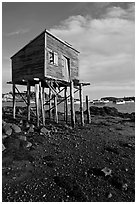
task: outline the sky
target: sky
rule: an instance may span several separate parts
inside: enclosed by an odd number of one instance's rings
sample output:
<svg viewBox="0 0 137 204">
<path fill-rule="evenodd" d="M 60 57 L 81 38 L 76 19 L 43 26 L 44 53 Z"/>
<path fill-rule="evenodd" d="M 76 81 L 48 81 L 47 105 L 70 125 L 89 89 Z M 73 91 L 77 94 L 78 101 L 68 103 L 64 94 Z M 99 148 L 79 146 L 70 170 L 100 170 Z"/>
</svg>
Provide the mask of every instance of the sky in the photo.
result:
<svg viewBox="0 0 137 204">
<path fill-rule="evenodd" d="M 6 83 L 7 81 L 11 81 L 11 64 L 10 57 L 45 29 L 49 30 L 52 33 L 63 40 L 68 42 L 75 48 L 80 51 L 79 62 L 79 76 L 81 81 L 90 82 L 91 86 L 84 87 L 84 95 L 89 95 L 90 99 L 95 99 L 107 96 L 113 96 L 118 97 L 131 96 L 135 96 L 135 4 L 130 2 L 39 2 L 3 2 L 2 5 L 2 92 L 5 93 L 11 91 L 11 86 Z"/>
</svg>

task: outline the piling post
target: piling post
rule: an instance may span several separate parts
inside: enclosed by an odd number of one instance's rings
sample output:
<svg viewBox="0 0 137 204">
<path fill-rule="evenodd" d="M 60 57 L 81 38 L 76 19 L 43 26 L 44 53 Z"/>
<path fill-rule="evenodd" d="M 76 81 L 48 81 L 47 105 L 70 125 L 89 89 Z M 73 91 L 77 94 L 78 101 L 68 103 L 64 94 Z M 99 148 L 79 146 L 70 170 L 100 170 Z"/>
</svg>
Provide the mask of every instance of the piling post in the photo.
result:
<svg viewBox="0 0 137 204">
<path fill-rule="evenodd" d="M 87 123 L 91 123 L 90 109 L 89 106 L 89 98 L 87 94 L 86 97 L 86 103 L 87 117 Z"/>
<path fill-rule="evenodd" d="M 58 116 L 57 103 L 57 94 L 55 94 L 54 97 L 54 105 L 55 109 L 54 114 L 54 119 L 57 124 L 58 122 Z M 55 87 L 55 89 L 56 89 L 56 88 Z"/>
<path fill-rule="evenodd" d="M 27 120 L 30 121 L 30 84 L 28 80 L 27 83 Z"/>
<path fill-rule="evenodd" d="M 75 127 L 75 116 L 74 103 L 74 85 L 72 79 L 70 82 L 70 95 L 71 109 L 71 121 L 72 127 Z"/>
<path fill-rule="evenodd" d="M 36 112 L 37 122 L 37 126 L 38 128 L 40 124 L 39 113 L 39 85 L 37 82 L 35 85 L 35 93 L 36 107 Z"/>
<path fill-rule="evenodd" d="M 83 94 L 82 85 L 80 82 L 79 89 L 80 103 L 80 115 L 81 121 L 81 125 L 84 126 L 84 119 L 83 106 Z"/>
<path fill-rule="evenodd" d="M 67 86 L 65 86 L 64 91 L 64 100 L 65 98 L 64 105 L 64 119 L 67 124 L 68 120 L 68 106 L 67 93 Z"/>
<path fill-rule="evenodd" d="M 12 87 L 13 89 L 13 117 L 15 120 L 16 109 L 16 105 L 15 92 L 15 84 L 14 82 Z"/>
<path fill-rule="evenodd" d="M 41 85 L 41 81 L 40 80 L 39 85 L 40 99 L 41 104 L 41 108 L 42 118 L 43 124 L 45 127 L 45 114 L 43 102 L 43 93 Z"/>
<path fill-rule="evenodd" d="M 51 88 L 49 86 L 49 119 L 53 118 L 52 117 L 52 111 L 51 106 L 52 108 L 52 103 L 51 99 L 52 95 Z"/>
</svg>

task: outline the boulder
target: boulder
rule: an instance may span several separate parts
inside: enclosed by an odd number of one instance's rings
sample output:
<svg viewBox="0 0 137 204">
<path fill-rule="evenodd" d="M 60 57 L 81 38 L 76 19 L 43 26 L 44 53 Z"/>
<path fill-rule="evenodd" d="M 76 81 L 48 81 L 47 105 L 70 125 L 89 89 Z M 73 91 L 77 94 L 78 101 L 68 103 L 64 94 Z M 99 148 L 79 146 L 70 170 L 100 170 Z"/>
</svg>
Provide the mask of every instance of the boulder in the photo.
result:
<svg viewBox="0 0 137 204">
<path fill-rule="evenodd" d="M 12 134 L 12 127 L 11 129 L 10 124 L 6 123 L 2 128 L 3 133 L 4 133 L 9 136 Z"/>
<path fill-rule="evenodd" d="M 21 128 L 17 125 L 15 124 L 11 124 L 11 127 L 15 133 L 20 133 L 21 132 Z"/>
</svg>

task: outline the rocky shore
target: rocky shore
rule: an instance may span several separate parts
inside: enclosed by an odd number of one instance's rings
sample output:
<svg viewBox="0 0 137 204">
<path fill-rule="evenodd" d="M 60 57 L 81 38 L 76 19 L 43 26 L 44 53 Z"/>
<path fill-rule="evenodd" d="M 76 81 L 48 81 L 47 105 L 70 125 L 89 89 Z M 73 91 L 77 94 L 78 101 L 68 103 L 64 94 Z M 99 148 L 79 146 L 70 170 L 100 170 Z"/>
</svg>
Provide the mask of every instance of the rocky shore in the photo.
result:
<svg viewBox="0 0 137 204">
<path fill-rule="evenodd" d="M 119 113 L 116 108 L 108 107 L 104 107 L 100 108 L 92 106 L 90 107 L 91 117 L 91 124 L 87 124 L 85 115 L 85 126 L 81 128 L 79 121 L 79 112 L 76 113 L 76 126 L 73 130 L 70 125 L 66 125 L 62 120 L 57 124 L 47 119 L 45 127 L 41 126 L 37 128 L 34 116 L 29 124 L 25 119 L 26 108 L 17 108 L 17 119 L 12 120 L 12 111 L 10 107 L 4 107 L 2 111 L 2 140 L 3 144 L 2 149 L 2 175 L 3 183 L 2 196 L 3 202 L 116 202 L 135 202 L 135 113 Z"/>
</svg>

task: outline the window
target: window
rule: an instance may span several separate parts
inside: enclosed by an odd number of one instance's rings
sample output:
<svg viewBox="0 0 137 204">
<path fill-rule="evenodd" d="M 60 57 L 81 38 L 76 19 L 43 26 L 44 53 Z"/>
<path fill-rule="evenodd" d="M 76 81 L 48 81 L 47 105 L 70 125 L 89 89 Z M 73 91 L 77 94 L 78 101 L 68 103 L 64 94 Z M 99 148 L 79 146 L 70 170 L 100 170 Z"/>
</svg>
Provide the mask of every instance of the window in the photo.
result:
<svg viewBox="0 0 137 204">
<path fill-rule="evenodd" d="M 54 53 L 54 63 L 57 67 L 58 65 L 58 55 L 55 51 Z"/>
<path fill-rule="evenodd" d="M 65 80 L 69 81 L 69 58 L 68 58 L 64 56 L 62 56 L 62 75 Z"/>
<path fill-rule="evenodd" d="M 48 48 L 47 51 L 48 51 L 48 55 L 47 58 L 48 56 L 48 61 L 50 64 L 54 64 L 54 65 L 58 66 L 58 54 L 57 53 L 52 51 L 52 50 Z"/>
</svg>

